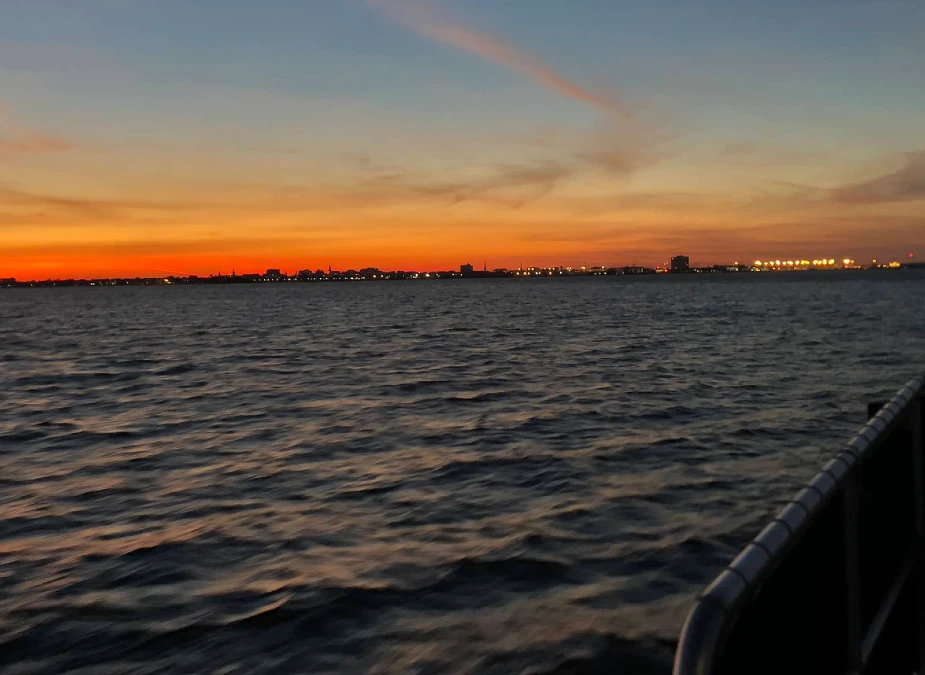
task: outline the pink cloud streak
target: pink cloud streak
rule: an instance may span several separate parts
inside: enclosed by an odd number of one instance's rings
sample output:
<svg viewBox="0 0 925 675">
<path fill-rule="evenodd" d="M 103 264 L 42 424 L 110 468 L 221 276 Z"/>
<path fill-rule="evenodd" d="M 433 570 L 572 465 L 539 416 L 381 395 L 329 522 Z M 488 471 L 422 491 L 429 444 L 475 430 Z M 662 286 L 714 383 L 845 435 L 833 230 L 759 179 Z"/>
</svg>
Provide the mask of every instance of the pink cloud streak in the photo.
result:
<svg viewBox="0 0 925 675">
<path fill-rule="evenodd" d="M 368 4 L 381 10 L 393 17 L 410 29 L 436 42 L 445 44 L 521 73 L 554 92 L 566 97 L 623 117 L 629 117 L 629 113 L 613 96 L 592 91 L 569 79 L 531 55 L 505 44 L 493 36 L 470 28 L 437 12 L 432 5 L 424 5 L 406 0 L 367 0 Z"/>
</svg>

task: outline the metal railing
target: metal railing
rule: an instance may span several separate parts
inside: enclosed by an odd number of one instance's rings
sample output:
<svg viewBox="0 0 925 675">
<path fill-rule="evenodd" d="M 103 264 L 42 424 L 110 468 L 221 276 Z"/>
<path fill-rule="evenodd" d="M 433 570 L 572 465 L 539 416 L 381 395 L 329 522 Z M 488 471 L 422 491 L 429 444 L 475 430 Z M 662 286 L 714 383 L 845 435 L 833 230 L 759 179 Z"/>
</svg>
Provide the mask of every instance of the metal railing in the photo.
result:
<svg viewBox="0 0 925 675">
<path fill-rule="evenodd" d="M 682 630 L 674 664 L 674 675 L 846 674 L 925 674 L 925 569 L 922 556 L 925 537 L 925 466 L 923 462 L 923 419 L 925 415 L 925 375 L 910 382 L 879 410 L 859 433 L 742 552 L 699 597 Z"/>
</svg>

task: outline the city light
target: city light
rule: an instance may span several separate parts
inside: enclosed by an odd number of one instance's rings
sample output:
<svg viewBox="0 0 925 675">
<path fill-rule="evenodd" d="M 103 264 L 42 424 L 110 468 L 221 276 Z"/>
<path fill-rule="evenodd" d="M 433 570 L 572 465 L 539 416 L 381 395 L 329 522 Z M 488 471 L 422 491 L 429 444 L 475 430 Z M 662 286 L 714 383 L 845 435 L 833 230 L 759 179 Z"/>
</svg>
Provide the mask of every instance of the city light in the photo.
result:
<svg viewBox="0 0 925 675">
<path fill-rule="evenodd" d="M 371 267 L 359 270 L 336 271 L 303 269 L 293 275 L 272 267 L 264 273 L 221 274 L 200 277 L 196 275 L 143 278 L 95 279 L 54 279 L 23 281 L 7 277 L 0 277 L 0 288 L 39 286 L 84 286 L 209 284 L 244 283 L 381 281 L 390 280 L 479 278 L 528 278 L 562 276 L 612 276 L 660 274 L 702 274 L 747 272 L 848 271 L 874 269 L 925 269 L 925 264 L 898 258 L 885 263 L 875 258 L 869 262 L 859 263 L 850 257 L 805 259 L 800 257 L 786 260 L 756 259 L 753 266 L 739 263 L 690 266 L 688 256 L 676 256 L 671 263 L 653 267 L 632 265 L 624 266 L 539 267 L 533 266 L 514 269 L 499 268 L 489 271 L 487 263 L 484 270 L 474 270 L 470 264 L 461 265 L 457 270 L 422 272 L 384 271 Z"/>
<path fill-rule="evenodd" d="M 833 258 L 819 258 L 811 259 L 798 258 L 790 260 L 781 260 L 773 259 L 767 260 L 755 259 L 752 269 L 759 271 L 801 270 L 820 269 L 863 269 L 865 265 L 859 265 L 853 258 L 844 258 L 840 260 Z M 885 265 L 878 265 L 875 259 L 872 263 L 872 267 L 885 267 Z"/>
</svg>

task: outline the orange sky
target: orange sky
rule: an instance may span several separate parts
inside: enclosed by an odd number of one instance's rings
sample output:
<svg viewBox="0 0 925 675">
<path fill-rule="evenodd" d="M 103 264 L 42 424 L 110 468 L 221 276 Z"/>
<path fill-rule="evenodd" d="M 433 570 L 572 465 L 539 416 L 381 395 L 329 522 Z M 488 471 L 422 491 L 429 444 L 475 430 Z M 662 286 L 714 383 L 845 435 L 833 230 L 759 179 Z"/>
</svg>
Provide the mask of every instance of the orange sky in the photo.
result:
<svg viewBox="0 0 925 675">
<path fill-rule="evenodd" d="M 920 201 L 888 199 L 877 192 L 898 190 L 921 159 L 903 156 L 884 165 L 877 177 L 829 188 L 783 185 L 767 191 L 732 189 L 726 193 L 704 190 L 619 189 L 611 193 L 611 176 L 594 168 L 550 160 L 430 178 L 380 167 L 349 167 L 349 178 L 311 177 L 299 186 L 264 184 L 248 181 L 165 180 L 161 183 L 112 171 L 98 188 L 71 183 L 66 170 L 42 177 L 43 158 L 20 157 L 23 167 L 32 163 L 35 188 L 0 189 L 0 244 L 3 250 L 1 275 L 24 279 L 150 275 L 261 271 L 274 266 L 292 272 L 307 268 L 453 269 L 466 262 L 493 268 L 538 264 L 658 264 L 680 252 L 703 264 L 760 258 L 899 257 L 922 240 Z M 102 150 L 74 148 L 54 159 L 58 169 L 71 166 L 76 174 Z M 671 179 L 677 183 L 691 179 L 678 169 Z M 657 183 L 660 170 L 653 166 L 651 182 Z"/>
</svg>

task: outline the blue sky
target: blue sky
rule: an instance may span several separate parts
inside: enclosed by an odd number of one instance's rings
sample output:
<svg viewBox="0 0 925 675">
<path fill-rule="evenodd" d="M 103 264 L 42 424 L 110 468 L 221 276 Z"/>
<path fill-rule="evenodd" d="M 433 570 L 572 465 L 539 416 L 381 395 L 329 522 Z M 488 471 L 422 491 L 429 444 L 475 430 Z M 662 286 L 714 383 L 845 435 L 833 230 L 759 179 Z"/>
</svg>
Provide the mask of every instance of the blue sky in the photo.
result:
<svg viewBox="0 0 925 675">
<path fill-rule="evenodd" d="M 95 106 L 126 92 L 153 98 L 191 87 L 220 86 L 367 103 L 426 117 L 448 115 L 446 104 L 466 95 L 501 99 L 495 111 L 464 110 L 477 120 L 491 116 L 551 122 L 581 118 L 586 111 L 549 93 L 533 91 L 513 73 L 458 50 L 417 36 L 362 0 L 206 0 L 4 0 L 0 33 L 7 98 L 16 96 L 16 74 L 30 73 L 51 79 L 75 105 L 84 96 Z M 825 122 L 852 132 L 865 117 L 877 122 L 878 110 L 889 109 L 906 124 L 925 107 L 925 70 L 922 66 L 925 7 L 918 1 L 774 2 L 711 0 L 704 2 L 583 0 L 573 3 L 548 0 L 508 0 L 503 3 L 459 0 L 442 3 L 457 19 L 531 53 L 577 81 L 609 86 L 638 106 L 663 106 L 662 114 L 678 116 L 683 126 L 703 127 L 713 112 L 737 119 L 727 108 L 741 109 L 741 127 L 762 123 L 782 129 L 814 126 Z M 528 97 L 524 106 L 504 95 L 510 92 Z M 887 138 L 887 130 L 869 129 L 870 134 Z"/>
</svg>

